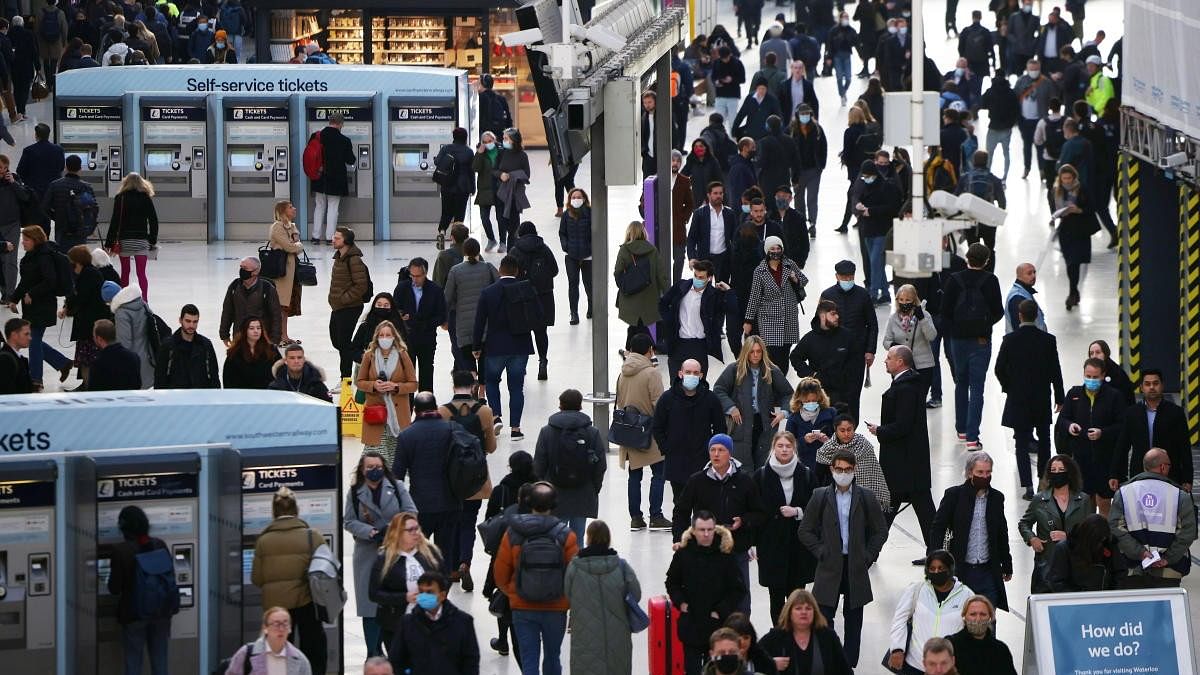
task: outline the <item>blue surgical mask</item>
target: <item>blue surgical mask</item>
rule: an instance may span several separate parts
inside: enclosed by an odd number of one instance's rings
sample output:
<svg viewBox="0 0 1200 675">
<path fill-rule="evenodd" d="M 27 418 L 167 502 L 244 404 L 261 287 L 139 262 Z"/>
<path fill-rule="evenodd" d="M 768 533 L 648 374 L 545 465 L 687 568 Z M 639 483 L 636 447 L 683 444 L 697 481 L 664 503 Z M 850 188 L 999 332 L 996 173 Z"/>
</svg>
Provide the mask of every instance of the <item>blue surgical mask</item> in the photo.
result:
<svg viewBox="0 0 1200 675">
<path fill-rule="evenodd" d="M 906 35 L 908 31 L 908 27 L 898 27 L 898 33 L 901 35 Z"/>
<path fill-rule="evenodd" d="M 422 610 L 430 611 L 436 609 L 438 605 L 438 598 L 436 594 L 423 592 L 417 594 L 416 603 Z"/>
<path fill-rule="evenodd" d="M 699 290 L 704 288 L 707 282 L 706 279 L 693 278 L 692 283 L 694 289 Z"/>
<path fill-rule="evenodd" d="M 839 287 L 844 291 L 850 291 L 855 285 L 853 280 L 839 280 L 838 283 Z"/>
<path fill-rule="evenodd" d="M 965 69 L 963 68 L 955 68 L 955 76 L 961 78 L 965 73 Z"/>
<path fill-rule="evenodd" d="M 513 144 L 511 141 L 505 140 L 502 144 L 504 149 L 511 149 L 513 148 Z"/>
<path fill-rule="evenodd" d="M 777 208 L 781 210 L 788 208 L 789 200 L 786 198 L 777 198 L 775 201 Z"/>
<path fill-rule="evenodd" d="M 379 482 L 385 477 L 385 473 L 383 467 L 376 467 L 365 471 L 365 475 L 367 479 L 373 482 Z"/>
<path fill-rule="evenodd" d="M 485 151 L 486 150 L 490 151 L 494 149 L 495 149 L 495 143 L 493 142 L 489 142 L 484 144 Z"/>
<path fill-rule="evenodd" d="M 812 401 L 803 403 L 802 407 L 804 411 L 811 412 L 817 412 L 820 408 L 820 403 L 816 401 Z"/>
<path fill-rule="evenodd" d="M 1032 5 L 1024 5 L 1021 7 L 1021 11 L 1028 14 L 1032 13 L 1033 9 Z"/>
<path fill-rule="evenodd" d="M 1084 384 L 1085 388 L 1089 391 L 1096 391 L 1100 388 L 1102 381 L 1098 378 L 1084 378 Z"/>
<path fill-rule="evenodd" d="M 811 115 L 805 114 L 797 116 L 801 124 L 806 124 L 810 123 L 812 119 Z"/>
<path fill-rule="evenodd" d="M 684 375 L 682 379 L 682 385 L 686 390 L 691 391 L 696 390 L 700 382 L 700 376 L 696 375 Z"/>
<path fill-rule="evenodd" d="M 226 43 L 222 41 L 217 41 L 216 44 L 217 49 L 225 49 L 226 45 Z"/>
<path fill-rule="evenodd" d="M 750 208 L 751 208 L 749 204 L 742 204 L 741 207 L 743 213 L 745 214 L 749 214 L 750 212 Z"/>
</svg>

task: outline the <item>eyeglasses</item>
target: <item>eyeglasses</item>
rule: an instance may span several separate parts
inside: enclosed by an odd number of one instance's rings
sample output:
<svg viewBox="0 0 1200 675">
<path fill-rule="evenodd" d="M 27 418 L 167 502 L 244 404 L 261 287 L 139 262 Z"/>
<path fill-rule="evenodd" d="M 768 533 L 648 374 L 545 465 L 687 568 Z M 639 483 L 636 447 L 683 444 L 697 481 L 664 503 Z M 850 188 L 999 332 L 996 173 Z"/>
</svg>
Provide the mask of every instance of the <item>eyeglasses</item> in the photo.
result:
<svg viewBox="0 0 1200 675">
<path fill-rule="evenodd" d="M 268 628 L 281 629 L 285 629 L 290 628 L 290 620 L 283 620 L 279 621 L 272 621 L 267 623 Z"/>
</svg>

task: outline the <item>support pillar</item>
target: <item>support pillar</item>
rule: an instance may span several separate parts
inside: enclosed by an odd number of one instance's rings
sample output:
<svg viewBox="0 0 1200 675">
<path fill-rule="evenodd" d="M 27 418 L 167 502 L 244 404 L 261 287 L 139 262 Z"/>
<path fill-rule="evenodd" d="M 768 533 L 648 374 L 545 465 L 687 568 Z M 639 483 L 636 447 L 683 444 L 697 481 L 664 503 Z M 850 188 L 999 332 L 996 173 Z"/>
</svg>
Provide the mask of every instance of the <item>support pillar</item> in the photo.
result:
<svg viewBox="0 0 1200 675">
<path fill-rule="evenodd" d="M 591 124 L 591 178 L 592 270 L 593 281 L 592 360 L 593 385 L 591 394 L 588 398 L 593 404 L 593 424 L 597 429 L 607 430 L 610 422 L 610 400 L 614 396 L 609 393 L 608 376 L 610 303 L 609 298 L 609 275 L 610 271 L 609 252 L 610 239 L 607 226 L 608 210 L 608 192 L 605 167 L 605 138 L 603 115 Z"/>
<path fill-rule="evenodd" d="M 1125 153 L 1120 153 L 1118 165 L 1119 195 L 1118 204 L 1118 228 L 1120 259 L 1118 274 L 1119 285 L 1118 294 L 1119 335 L 1121 362 L 1134 380 L 1140 375 L 1141 359 L 1141 242 L 1140 161 Z"/>
<path fill-rule="evenodd" d="M 650 140 L 654 146 L 657 179 L 655 183 L 655 231 L 654 236 L 662 276 L 668 278 L 673 284 L 676 279 L 671 279 L 673 243 L 672 201 L 670 171 L 673 134 L 673 106 L 671 96 L 671 53 L 665 53 L 658 60 L 655 70 L 656 74 L 655 138 Z"/>
<path fill-rule="evenodd" d="M 1179 213 L 1180 217 L 1179 240 L 1179 280 L 1180 396 L 1188 424 L 1190 445 L 1195 446 L 1200 442 L 1200 191 L 1193 185 L 1181 184 L 1179 192 Z"/>
</svg>

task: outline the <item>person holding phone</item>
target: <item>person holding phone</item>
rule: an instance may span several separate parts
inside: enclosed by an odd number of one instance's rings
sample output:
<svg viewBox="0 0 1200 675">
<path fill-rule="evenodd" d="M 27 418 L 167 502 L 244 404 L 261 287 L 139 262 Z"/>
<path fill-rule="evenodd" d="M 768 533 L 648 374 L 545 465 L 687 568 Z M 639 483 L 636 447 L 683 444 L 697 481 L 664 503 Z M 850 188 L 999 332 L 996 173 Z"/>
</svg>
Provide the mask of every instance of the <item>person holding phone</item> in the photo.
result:
<svg viewBox="0 0 1200 675">
<path fill-rule="evenodd" d="M 759 642 L 759 646 L 773 658 L 777 672 L 799 675 L 818 673 L 825 675 L 848 675 L 853 672 L 840 640 L 819 608 L 816 599 L 810 591 L 800 588 L 791 593 L 779 614 L 777 624 Z"/>
</svg>

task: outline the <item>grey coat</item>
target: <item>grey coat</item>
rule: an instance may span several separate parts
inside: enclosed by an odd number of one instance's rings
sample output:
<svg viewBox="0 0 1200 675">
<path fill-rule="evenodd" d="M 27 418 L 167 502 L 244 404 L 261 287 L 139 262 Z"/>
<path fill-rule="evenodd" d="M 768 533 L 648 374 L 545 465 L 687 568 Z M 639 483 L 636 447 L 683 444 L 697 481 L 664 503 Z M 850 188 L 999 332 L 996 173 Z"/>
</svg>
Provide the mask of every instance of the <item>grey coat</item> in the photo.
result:
<svg viewBox="0 0 1200 675">
<path fill-rule="evenodd" d="M 837 606 L 844 559 L 841 553 L 841 539 L 834 485 L 816 489 L 806 508 L 798 532 L 801 543 L 819 559 L 812 592 L 820 605 Z M 849 560 L 849 590 L 846 597 L 845 608 L 861 608 L 873 600 L 868 569 L 875 563 L 888 536 L 888 527 L 879 504 L 870 491 L 853 484 L 850 513 L 848 556 Z"/>
<path fill-rule="evenodd" d="M 465 260 L 451 268 L 446 280 L 445 295 L 448 311 L 454 315 L 456 337 L 460 347 L 464 349 L 472 344 L 475 318 L 482 290 L 500 278 L 498 272 L 492 264 L 481 259 L 475 262 Z"/>
<path fill-rule="evenodd" d="M 632 639 L 624 599 L 630 593 L 636 600 L 641 600 L 641 588 L 636 575 L 631 567 L 611 550 L 603 552 L 585 549 L 571 561 L 566 571 L 564 589 L 570 604 L 570 617 L 573 634 L 590 638 L 573 640 L 570 649 L 570 670 L 573 675 L 627 675 L 632 673 Z"/>
<path fill-rule="evenodd" d="M 346 495 L 342 527 L 353 537 L 354 547 L 352 563 L 358 616 L 367 618 L 376 616 L 376 603 L 369 600 L 369 584 L 372 568 L 388 524 L 395 515 L 402 512 L 417 513 L 417 508 L 404 484 L 397 481 L 394 487 L 386 478 L 382 483 L 379 506 L 375 505 L 370 489 L 365 482 L 353 489 L 358 493 L 359 511 L 355 512 L 351 493 Z M 379 530 L 379 535 L 373 540 L 369 537 L 372 529 Z"/>
<path fill-rule="evenodd" d="M 575 487 L 565 487 L 557 485 L 557 506 L 554 514 L 562 518 L 577 517 L 597 518 L 598 514 L 598 500 L 607 466 L 606 455 L 607 443 L 593 424 L 590 417 L 580 411 L 559 411 L 549 417 L 548 424 L 541 429 L 537 439 L 534 455 L 535 475 L 554 483 L 553 470 L 558 452 L 559 436 L 564 429 L 585 428 L 584 433 L 591 437 L 591 447 L 595 457 L 590 484 L 585 484 Z"/>
<path fill-rule="evenodd" d="M 147 322 L 150 318 L 150 311 L 141 297 L 139 287 L 132 285 L 122 288 L 109 304 L 113 312 L 118 343 L 137 354 L 140 359 L 142 388 L 147 389 L 153 386 L 155 377 L 155 356 L 151 352 L 146 335 Z"/>
<path fill-rule="evenodd" d="M 739 410 L 743 420 L 742 424 L 735 425 L 732 420 L 727 419 L 729 434 L 734 442 L 734 457 L 745 466 L 757 468 L 765 461 L 774 430 L 771 425 L 773 410 L 777 407 L 787 411 L 793 388 L 778 367 L 771 366 L 771 384 L 766 383 L 766 371 L 760 367 L 759 400 L 759 414 L 762 420 L 762 432 L 758 448 L 751 448 L 753 432 L 753 381 L 749 370 L 739 385 L 736 381 L 737 366 L 735 362 L 728 364 L 716 381 L 713 389 L 727 417 L 735 407 Z M 762 462 L 755 460 L 761 458 Z"/>
<path fill-rule="evenodd" d="M 938 334 L 929 313 L 922 310 L 922 318 L 918 321 L 910 322 L 908 331 L 902 329 L 900 312 L 893 312 L 886 325 L 882 343 L 883 347 L 888 348 L 897 345 L 907 346 L 912 350 L 915 363 L 915 368 L 919 370 L 934 367 L 935 359 L 931 344 Z"/>
</svg>

